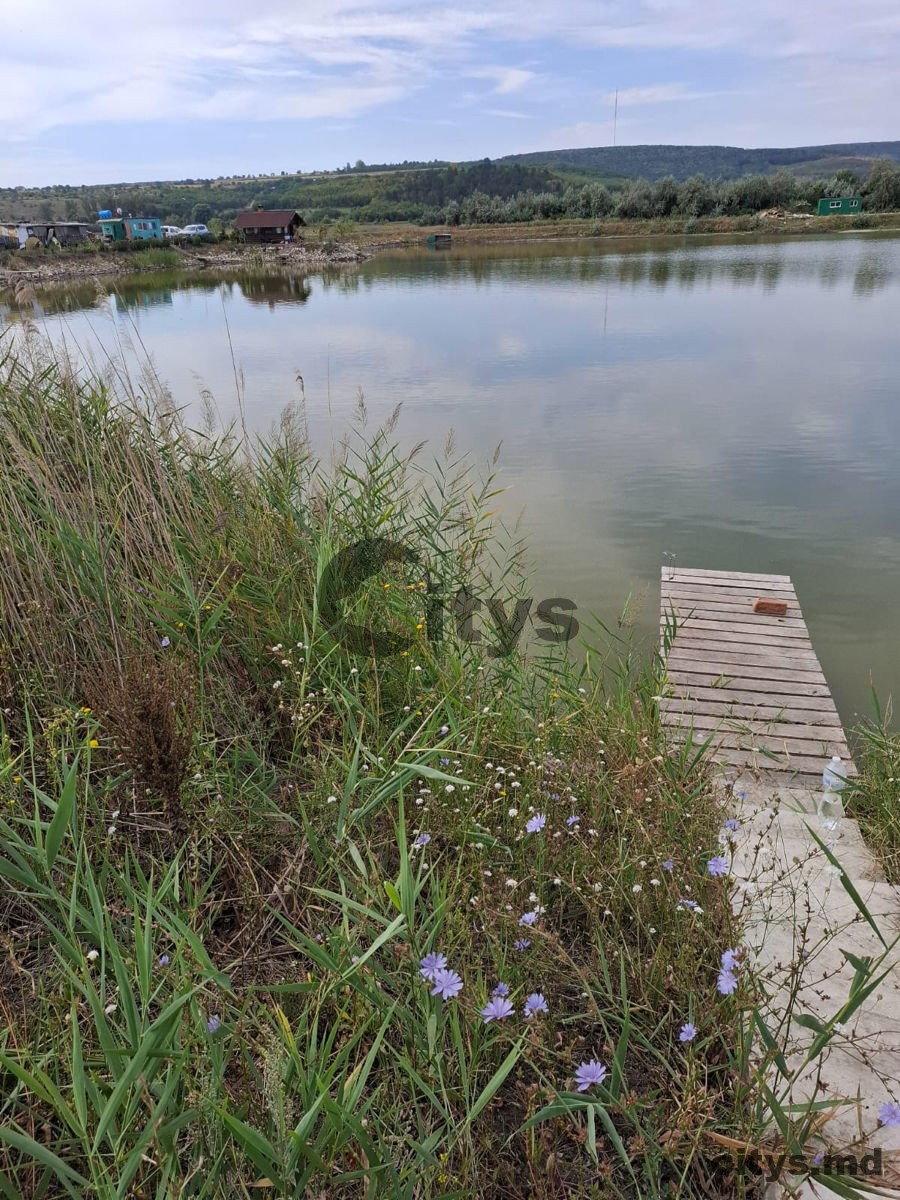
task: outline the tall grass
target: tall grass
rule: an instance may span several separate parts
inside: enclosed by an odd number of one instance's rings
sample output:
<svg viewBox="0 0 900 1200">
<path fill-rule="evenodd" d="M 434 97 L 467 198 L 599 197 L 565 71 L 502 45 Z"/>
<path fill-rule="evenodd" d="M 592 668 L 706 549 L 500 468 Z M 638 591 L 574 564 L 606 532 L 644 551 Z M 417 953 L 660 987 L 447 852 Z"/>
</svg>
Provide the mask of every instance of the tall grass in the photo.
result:
<svg viewBox="0 0 900 1200">
<path fill-rule="evenodd" d="M 900 735 L 892 728 L 890 703 L 883 709 L 876 695 L 874 701 L 874 719 L 859 726 L 855 732 L 860 776 L 849 797 L 848 806 L 851 815 L 859 820 L 861 830 L 875 850 L 884 868 L 886 879 L 895 884 L 900 884 L 900 742 Z"/>
<path fill-rule="evenodd" d="M 136 251 L 141 266 L 150 266 L 162 269 L 178 267 L 182 261 L 182 257 L 174 247 L 158 246 L 150 246 Z"/>
<path fill-rule="evenodd" d="M 458 596 L 492 598 L 509 615 L 522 583 L 518 548 L 505 551 L 489 512 L 497 489 L 491 465 L 479 476 L 448 447 L 439 462 L 400 453 L 392 426 L 352 433 L 333 465 L 314 460 L 296 414 L 255 445 L 191 432 L 176 412 L 36 356 L 26 362 L 7 355 L 0 368 L 0 920 L 6 952 L 0 964 L 0 1194 L 10 1197 L 455 1196 L 698 1196 L 751 1194 L 758 1180 L 722 1164 L 722 1147 L 754 1147 L 772 1123 L 751 1052 L 760 995 L 748 970 L 730 997 L 715 986 L 724 948 L 740 945 L 726 885 L 706 870 L 723 818 L 697 746 L 668 747 L 657 720 L 660 667 L 589 646 L 581 663 L 514 652 L 484 623 L 480 643 L 457 637 Z M 407 549 L 351 589 L 335 588 L 328 567 L 343 548 L 389 544 Z M 438 999 L 419 962 L 439 952 L 463 982 L 456 998 Z M 485 1023 L 482 1010 L 501 983 L 514 1012 Z M 575 1070 L 594 1059 L 605 1067 L 604 1080 L 578 1092 Z M 353 652 L 347 627 L 358 626 L 381 653 Z M 536 992 L 548 1011 L 522 1014 Z"/>
</svg>

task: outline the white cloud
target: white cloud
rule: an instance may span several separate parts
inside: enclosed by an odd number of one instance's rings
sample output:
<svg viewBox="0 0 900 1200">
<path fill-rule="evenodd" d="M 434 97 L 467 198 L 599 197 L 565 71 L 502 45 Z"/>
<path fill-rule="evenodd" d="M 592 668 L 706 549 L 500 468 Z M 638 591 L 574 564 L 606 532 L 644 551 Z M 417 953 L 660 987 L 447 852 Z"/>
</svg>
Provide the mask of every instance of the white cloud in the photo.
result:
<svg viewBox="0 0 900 1200">
<path fill-rule="evenodd" d="M 714 93 L 694 90 L 682 83 L 670 83 L 622 89 L 617 92 L 610 92 L 605 98 L 609 104 L 615 104 L 617 100 L 619 107 L 662 104 L 686 100 L 705 99 Z"/>
<path fill-rule="evenodd" d="M 54 131 L 80 125 L 130 125 L 139 141 L 141 124 L 170 122 L 178 155 L 190 157 L 189 138 L 204 139 L 197 122 L 234 122 L 233 150 L 220 169 L 240 169 L 253 127 L 296 120 L 303 157 L 322 152 L 326 165 L 348 151 L 329 140 L 315 122 L 366 119 L 355 153 L 376 159 L 392 148 L 403 158 L 457 152 L 462 158 L 529 148 L 517 143 L 487 145 L 475 120 L 457 142 L 421 137 L 414 145 L 391 133 L 388 106 L 403 105 L 418 124 L 436 126 L 460 100 L 460 80 L 483 80 L 490 95 L 539 99 L 534 148 L 611 141 L 611 89 L 620 84 L 618 140 L 773 144 L 897 137 L 900 115 L 895 63 L 900 59 L 900 13 L 894 0 L 757 0 L 750 5 L 724 0 L 603 0 L 568 0 L 565 6 L 535 5 L 527 0 L 326 0 L 217 0 L 156 0 L 134 20 L 104 22 L 102 33 L 71 0 L 28 0 L 25 12 L 7 23 L 0 46 L 3 111 L 0 149 L 3 183 L 22 182 L 17 164 L 41 162 L 41 147 L 59 144 Z M 643 70 L 642 51 L 665 53 L 677 82 L 663 82 Z M 110 139 L 110 178 L 122 177 L 115 165 L 139 156 L 117 136 Z M 43 155 L 50 178 L 62 178 L 69 161 L 55 148 Z M 497 106 L 490 115 L 521 119 L 521 112 Z M 717 100 L 701 111 L 695 101 L 712 95 Z M 600 50 L 595 68 L 584 51 Z M 86 157 L 97 154 L 96 136 Z"/>
<path fill-rule="evenodd" d="M 498 66 L 476 68 L 467 72 L 470 77 L 493 80 L 495 84 L 493 89 L 494 93 L 503 95 L 515 93 L 536 77 L 533 71 L 521 68 Z"/>
</svg>

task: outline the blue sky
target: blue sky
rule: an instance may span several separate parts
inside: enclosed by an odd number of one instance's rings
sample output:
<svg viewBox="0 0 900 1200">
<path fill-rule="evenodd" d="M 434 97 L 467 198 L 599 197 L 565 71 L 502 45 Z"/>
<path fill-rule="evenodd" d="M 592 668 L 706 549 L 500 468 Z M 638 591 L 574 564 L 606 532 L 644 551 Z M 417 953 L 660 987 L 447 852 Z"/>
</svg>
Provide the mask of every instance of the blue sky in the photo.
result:
<svg viewBox="0 0 900 1200">
<path fill-rule="evenodd" d="M 401 3 L 397 0 L 217 0 L 153 0 L 145 5 L 82 7 L 65 0 L 0 1 L 4 32 L 0 50 L 0 186 L 163 179 L 332 168 L 349 160 L 466 159 L 539 149 L 612 144 L 614 91 L 619 91 L 617 141 L 770 146 L 900 138 L 900 5 L 894 0 L 577 0 L 556 7 L 527 0 Z"/>
</svg>

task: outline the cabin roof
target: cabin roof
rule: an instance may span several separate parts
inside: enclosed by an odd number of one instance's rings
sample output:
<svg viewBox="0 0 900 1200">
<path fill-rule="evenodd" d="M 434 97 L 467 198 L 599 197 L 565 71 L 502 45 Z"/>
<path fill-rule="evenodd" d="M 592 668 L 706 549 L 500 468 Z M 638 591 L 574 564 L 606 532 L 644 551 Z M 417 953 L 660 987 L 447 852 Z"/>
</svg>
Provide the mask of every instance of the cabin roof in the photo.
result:
<svg viewBox="0 0 900 1200">
<path fill-rule="evenodd" d="M 281 227 L 287 227 L 296 219 L 299 224 L 306 224 L 296 210 L 258 210 L 239 214 L 234 223 L 237 229 L 255 229 Z"/>
</svg>

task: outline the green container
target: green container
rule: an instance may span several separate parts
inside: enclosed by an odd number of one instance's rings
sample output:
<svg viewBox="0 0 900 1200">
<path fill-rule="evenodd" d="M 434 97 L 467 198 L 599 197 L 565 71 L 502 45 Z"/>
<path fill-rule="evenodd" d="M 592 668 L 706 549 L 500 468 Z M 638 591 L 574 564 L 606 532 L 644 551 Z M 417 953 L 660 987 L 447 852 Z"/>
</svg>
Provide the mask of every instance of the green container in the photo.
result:
<svg viewBox="0 0 900 1200">
<path fill-rule="evenodd" d="M 862 199 L 858 197 L 846 197 L 834 198 L 824 197 L 818 200 L 817 215 L 846 214 L 858 214 L 862 209 Z"/>
</svg>

